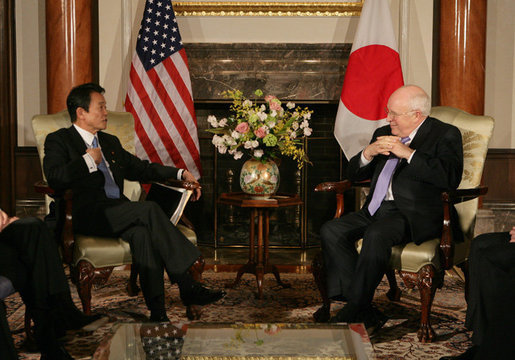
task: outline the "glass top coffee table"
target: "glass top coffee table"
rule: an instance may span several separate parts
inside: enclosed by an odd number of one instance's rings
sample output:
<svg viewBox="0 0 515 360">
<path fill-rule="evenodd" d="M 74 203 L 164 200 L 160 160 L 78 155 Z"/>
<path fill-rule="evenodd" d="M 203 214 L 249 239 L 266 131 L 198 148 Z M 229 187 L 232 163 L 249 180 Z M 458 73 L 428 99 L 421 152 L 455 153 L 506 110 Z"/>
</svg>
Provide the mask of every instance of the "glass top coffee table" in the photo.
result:
<svg viewBox="0 0 515 360">
<path fill-rule="evenodd" d="M 197 324 L 180 324 L 126 323 L 117 325 L 95 353 L 93 359 L 111 360 L 170 359 L 199 360 L 275 360 L 375 359 L 374 351 L 363 324 Z"/>
</svg>

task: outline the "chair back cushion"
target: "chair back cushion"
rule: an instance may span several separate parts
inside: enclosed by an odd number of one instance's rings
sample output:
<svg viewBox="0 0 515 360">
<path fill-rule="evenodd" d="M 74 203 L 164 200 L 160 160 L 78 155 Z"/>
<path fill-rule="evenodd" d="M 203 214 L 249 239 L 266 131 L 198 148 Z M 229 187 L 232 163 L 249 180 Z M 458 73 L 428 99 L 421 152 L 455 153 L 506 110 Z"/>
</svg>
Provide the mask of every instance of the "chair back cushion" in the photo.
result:
<svg viewBox="0 0 515 360">
<path fill-rule="evenodd" d="M 460 131 L 462 135 L 464 162 L 464 168 L 461 182 L 459 186 L 460 189 L 469 188 L 474 188 L 480 186 L 483 170 L 488 149 L 488 144 L 492 135 L 494 126 L 494 119 L 489 116 L 483 116 L 473 115 L 461 110 L 452 107 L 444 106 L 432 107 L 431 116 L 457 127 Z M 474 235 L 475 220 L 478 208 L 478 199 L 477 198 L 456 205 L 461 227 L 464 235 L 464 243 L 456 243 L 455 250 L 454 263 L 459 264 L 467 258 L 471 240 Z"/>
</svg>

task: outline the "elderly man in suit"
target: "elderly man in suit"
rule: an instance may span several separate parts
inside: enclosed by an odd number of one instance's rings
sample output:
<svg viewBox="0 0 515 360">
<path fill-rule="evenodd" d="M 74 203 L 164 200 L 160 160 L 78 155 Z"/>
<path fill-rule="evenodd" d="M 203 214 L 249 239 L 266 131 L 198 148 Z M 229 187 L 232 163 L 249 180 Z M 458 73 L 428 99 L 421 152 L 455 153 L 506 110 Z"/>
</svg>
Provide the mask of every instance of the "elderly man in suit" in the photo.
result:
<svg viewBox="0 0 515 360">
<path fill-rule="evenodd" d="M 72 300 L 68 284 L 55 240 L 45 223 L 35 218 L 24 218 L 10 217 L 0 209 L 0 275 L 9 279 L 22 298 L 35 325 L 35 338 L 43 360 L 72 359 L 58 339 L 64 335 L 66 330 L 78 329 L 98 319 L 98 315 L 86 316 L 75 306 Z M 2 302 L 0 311 L 3 316 L 0 320 L 2 322 L 0 338 L 0 359 L 17 359 L 8 326 L 6 321 Z"/>
<path fill-rule="evenodd" d="M 88 83 L 73 88 L 67 98 L 67 105 L 72 123 L 71 128 L 64 128 L 48 135 L 45 142 L 45 152 L 43 167 L 49 185 L 57 191 L 72 189 L 74 198 L 74 230 L 87 235 L 114 237 L 120 237 L 130 244 L 132 254 L 140 276 L 140 281 L 147 306 L 151 313 L 150 320 L 155 321 L 168 321 L 165 309 L 164 300 L 163 270 L 165 269 L 171 281 L 178 284 L 182 301 L 186 305 L 203 305 L 214 302 L 224 296 L 225 292 L 211 290 L 198 283 L 194 282 L 187 271 L 200 255 L 199 250 L 173 225 L 160 207 L 152 201 L 131 202 L 123 196 L 123 179 L 146 182 L 153 181 L 163 181 L 170 178 L 196 181 L 192 174 L 186 170 L 144 161 L 124 150 L 118 138 L 102 131 L 106 129 L 108 120 L 103 88 L 96 84 Z M 200 195 L 200 191 L 193 195 L 195 199 Z"/>
<path fill-rule="evenodd" d="M 455 127 L 430 117 L 430 98 L 420 87 L 409 85 L 397 89 L 389 98 L 387 110 L 388 125 L 378 128 L 374 133 L 369 145 L 351 159 L 347 169 L 347 176 L 352 181 L 371 180 L 370 192 L 363 207 L 358 211 L 328 222 L 321 229 L 322 248 L 326 271 L 328 296 L 334 299 L 347 300 L 346 305 L 330 320 L 336 322 L 364 322 L 367 327 L 380 328 L 387 318 L 371 305 L 375 290 L 386 271 L 393 246 L 411 241 L 418 244 L 441 235 L 443 220 L 441 192 L 456 189 L 461 180 L 463 167 L 462 138 L 459 130 Z M 361 253 L 356 252 L 355 242 L 363 237 Z"/>
</svg>

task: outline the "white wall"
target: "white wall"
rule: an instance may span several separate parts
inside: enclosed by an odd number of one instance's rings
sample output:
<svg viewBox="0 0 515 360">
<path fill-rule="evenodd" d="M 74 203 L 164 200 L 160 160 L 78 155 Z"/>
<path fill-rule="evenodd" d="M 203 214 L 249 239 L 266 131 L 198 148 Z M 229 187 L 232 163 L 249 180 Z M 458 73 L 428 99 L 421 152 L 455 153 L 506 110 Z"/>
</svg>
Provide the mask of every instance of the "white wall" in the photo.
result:
<svg viewBox="0 0 515 360">
<path fill-rule="evenodd" d="M 17 89 L 17 100 L 18 134 L 17 141 L 19 146 L 35 146 L 35 142 L 31 125 L 31 119 L 34 114 L 46 113 L 47 106 L 46 89 L 45 20 L 45 12 L 44 1 L 34 0 L 15 0 L 15 7 L 16 55 L 17 61 L 16 65 L 17 71 L 16 81 Z"/>
<path fill-rule="evenodd" d="M 178 21 L 184 43 L 203 42 L 219 43 L 248 42 L 273 43 L 282 42 L 305 43 L 335 43 L 352 42 L 358 19 L 357 17 L 179 17 Z M 515 3 L 511 0 L 488 1 L 487 91 L 485 112 L 496 117 L 498 124 L 490 147 L 515 148 L 514 134 L 515 112 L 514 44 L 513 25 L 510 21 L 515 13 Z M 17 42 L 18 61 L 17 66 L 19 146 L 33 146 L 34 142 L 30 126 L 30 120 L 33 114 L 46 112 L 46 73 L 44 33 L 44 2 L 36 0 L 16 0 Z M 108 106 L 114 110 L 122 110 L 127 84 L 127 77 L 144 6 L 144 0 L 101 0 L 99 4 L 99 82 L 105 87 Z M 433 0 L 390 0 L 392 19 L 397 34 L 405 82 L 421 85 L 429 94 L 431 91 Z"/>
<path fill-rule="evenodd" d="M 488 1 L 487 10 L 487 32 L 485 98 L 485 113 L 495 118 L 494 134 L 490 143 L 490 148 L 515 148 L 515 26 L 514 22 L 515 14 L 515 0 Z"/>
</svg>

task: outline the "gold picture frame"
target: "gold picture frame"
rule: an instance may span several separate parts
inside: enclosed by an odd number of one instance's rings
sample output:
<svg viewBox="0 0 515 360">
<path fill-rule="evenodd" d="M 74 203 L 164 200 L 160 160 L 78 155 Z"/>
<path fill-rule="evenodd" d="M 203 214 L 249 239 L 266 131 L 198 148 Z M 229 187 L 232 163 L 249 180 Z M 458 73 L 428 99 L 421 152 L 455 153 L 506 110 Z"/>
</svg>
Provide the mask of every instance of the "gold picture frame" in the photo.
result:
<svg viewBox="0 0 515 360">
<path fill-rule="evenodd" d="M 314 0 L 310 1 L 298 1 L 294 2 L 284 1 L 270 1 L 266 2 L 258 1 L 248 1 L 244 2 L 232 1 L 207 1 L 187 0 L 185 1 L 178 1 L 173 3 L 175 13 L 179 16 L 358 16 L 360 15 L 364 0 L 348 1 L 330 1 L 332 2 Z"/>
</svg>

